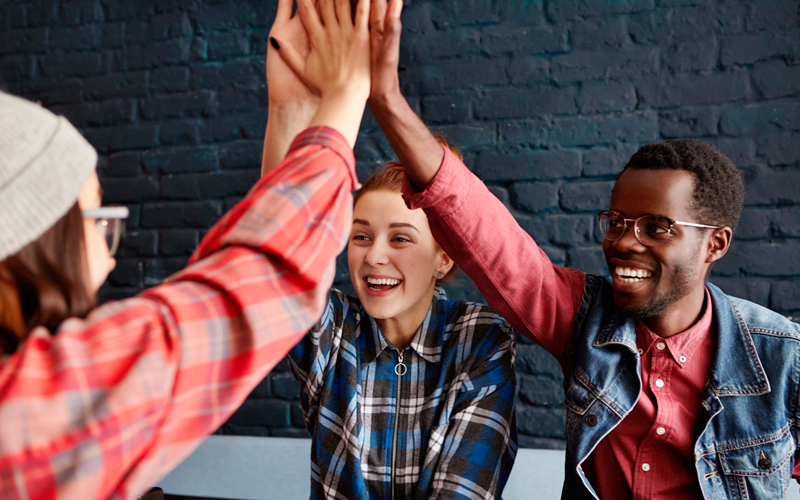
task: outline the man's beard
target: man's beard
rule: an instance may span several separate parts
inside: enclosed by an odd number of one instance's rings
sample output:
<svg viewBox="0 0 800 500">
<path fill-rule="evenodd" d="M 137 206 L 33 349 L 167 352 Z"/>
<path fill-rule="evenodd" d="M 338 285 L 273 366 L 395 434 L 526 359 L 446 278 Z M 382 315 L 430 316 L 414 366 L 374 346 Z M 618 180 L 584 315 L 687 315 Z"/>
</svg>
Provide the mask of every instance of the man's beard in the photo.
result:
<svg viewBox="0 0 800 500">
<path fill-rule="evenodd" d="M 625 315 L 632 318 L 645 319 L 655 318 L 665 311 L 668 306 L 684 297 L 691 291 L 695 273 L 685 265 L 681 265 L 675 269 L 672 275 L 673 281 L 672 286 L 668 292 L 660 294 L 656 293 L 647 304 L 637 306 L 633 306 L 626 304 L 615 304 L 620 311 Z"/>
</svg>

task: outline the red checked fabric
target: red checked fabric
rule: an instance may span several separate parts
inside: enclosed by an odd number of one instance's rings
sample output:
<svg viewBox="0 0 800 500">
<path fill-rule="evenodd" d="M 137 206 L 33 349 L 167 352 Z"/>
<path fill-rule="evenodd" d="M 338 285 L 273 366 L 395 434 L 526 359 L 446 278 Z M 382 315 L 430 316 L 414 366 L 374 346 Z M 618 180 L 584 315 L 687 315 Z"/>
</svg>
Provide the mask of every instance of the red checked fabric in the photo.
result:
<svg viewBox="0 0 800 500">
<path fill-rule="evenodd" d="M 154 485 L 197 447 L 202 439 L 220 426 L 259 382 L 320 317 L 334 274 L 334 259 L 346 242 L 352 219 L 352 190 L 359 187 L 355 176 L 353 155 L 344 138 L 332 128 L 308 129 L 295 140 L 286 159 L 214 226 L 192 257 L 190 266 L 161 285 L 134 298 L 98 307 L 84 320 L 68 319 L 54 336 L 43 328 L 36 329 L 15 354 L 0 357 L 0 499 L 125 499 L 135 497 Z"/>
</svg>

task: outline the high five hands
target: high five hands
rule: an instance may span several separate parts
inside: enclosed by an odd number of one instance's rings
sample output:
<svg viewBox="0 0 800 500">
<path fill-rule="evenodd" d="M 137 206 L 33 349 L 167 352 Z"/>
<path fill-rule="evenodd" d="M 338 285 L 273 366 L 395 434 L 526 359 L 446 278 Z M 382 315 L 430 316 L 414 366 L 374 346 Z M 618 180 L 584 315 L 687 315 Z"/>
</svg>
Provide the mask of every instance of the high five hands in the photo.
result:
<svg viewBox="0 0 800 500">
<path fill-rule="evenodd" d="M 392 0 L 388 2 L 384 0 L 372 0 L 370 11 L 371 79 L 371 86 L 369 102 L 371 106 L 392 96 L 396 97 L 401 96 L 398 73 L 401 31 L 402 28 L 400 18 L 403 6 L 403 0 Z"/>
<path fill-rule="evenodd" d="M 403 0 L 358 0 L 353 18 L 350 0 L 316 0 L 297 0 L 297 15 L 291 16 L 292 0 L 280 0 L 276 19 L 270 34 L 271 49 L 267 58 L 267 71 L 270 105 L 293 109 L 296 114 L 314 115 L 308 126 L 329 125 L 342 132 L 352 147 L 355 141 L 367 97 L 385 94 L 391 90 L 399 92 L 397 77 L 397 62 L 399 58 L 400 18 Z M 276 51 L 280 58 L 273 57 Z"/>
<path fill-rule="evenodd" d="M 297 13 L 307 34 L 308 52 L 304 55 L 305 47 L 295 45 L 300 40 L 280 39 L 273 31 L 270 42 L 277 49 L 282 59 L 306 88 L 320 99 L 316 112 L 308 126 L 326 125 L 336 129 L 344 135 L 351 147 L 354 145 L 370 86 L 369 13 L 370 9 L 369 0 L 359 0 L 355 10 L 355 19 L 352 18 L 350 0 L 318 0 L 316 7 L 313 0 L 297 0 Z M 286 19 L 285 13 L 291 6 L 291 1 L 281 1 L 277 18 Z M 275 96 L 270 88 L 270 100 L 281 100 L 282 96 Z"/>
</svg>

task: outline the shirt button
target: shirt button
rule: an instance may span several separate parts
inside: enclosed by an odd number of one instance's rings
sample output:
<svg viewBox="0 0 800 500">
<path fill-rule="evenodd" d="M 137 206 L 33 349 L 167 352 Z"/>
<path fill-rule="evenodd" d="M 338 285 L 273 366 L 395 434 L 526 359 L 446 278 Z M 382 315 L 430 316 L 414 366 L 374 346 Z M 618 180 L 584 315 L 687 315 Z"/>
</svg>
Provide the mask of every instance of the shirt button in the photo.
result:
<svg viewBox="0 0 800 500">
<path fill-rule="evenodd" d="M 656 348 L 659 350 L 663 350 L 666 348 L 666 344 L 663 342 L 659 342 L 656 344 Z"/>
<path fill-rule="evenodd" d="M 637 350 L 639 355 L 643 355 L 643 351 L 644 352 L 642 348 L 640 348 Z"/>
<path fill-rule="evenodd" d="M 650 465 L 647 463 L 643 463 L 641 467 L 644 472 L 650 471 Z"/>
<path fill-rule="evenodd" d="M 655 385 L 659 388 L 663 388 L 665 384 L 663 380 L 661 379 L 657 379 L 655 383 Z"/>
<path fill-rule="evenodd" d="M 684 356 L 680 356 L 679 360 L 680 360 L 681 363 L 685 363 L 687 360 L 688 359 Z"/>
<path fill-rule="evenodd" d="M 658 427 L 656 431 L 658 435 L 664 435 L 666 432 L 665 428 L 661 427 Z"/>
</svg>

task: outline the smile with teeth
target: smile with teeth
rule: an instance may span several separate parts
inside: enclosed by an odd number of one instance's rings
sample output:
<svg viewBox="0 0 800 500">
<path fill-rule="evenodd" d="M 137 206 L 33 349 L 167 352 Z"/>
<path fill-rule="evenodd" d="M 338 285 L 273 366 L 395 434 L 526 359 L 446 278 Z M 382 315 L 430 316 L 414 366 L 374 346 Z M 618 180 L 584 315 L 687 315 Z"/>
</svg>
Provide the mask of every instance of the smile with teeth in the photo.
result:
<svg viewBox="0 0 800 500">
<path fill-rule="evenodd" d="M 652 277 L 652 272 L 646 270 L 629 268 L 620 267 L 616 267 L 615 272 L 618 278 L 621 282 L 630 283 L 641 282 L 648 278 Z"/>
<path fill-rule="evenodd" d="M 393 287 L 398 285 L 402 281 L 397 279 L 385 278 L 378 279 L 369 277 L 367 277 L 366 280 L 370 288 L 374 289 L 380 286 L 386 286 Z"/>
</svg>

